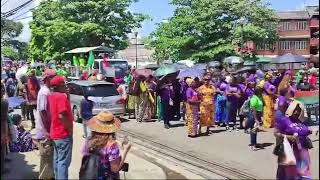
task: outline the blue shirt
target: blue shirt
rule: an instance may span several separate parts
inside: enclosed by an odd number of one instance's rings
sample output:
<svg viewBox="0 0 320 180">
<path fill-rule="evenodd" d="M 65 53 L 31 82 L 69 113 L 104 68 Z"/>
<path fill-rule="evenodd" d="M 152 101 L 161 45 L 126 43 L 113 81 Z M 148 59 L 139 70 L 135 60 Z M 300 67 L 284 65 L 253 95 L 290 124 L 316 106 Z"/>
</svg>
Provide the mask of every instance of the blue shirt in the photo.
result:
<svg viewBox="0 0 320 180">
<path fill-rule="evenodd" d="M 83 119 L 84 120 L 88 120 L 92 118 L 93 116 L 92 109 L 93 111 L 94 102 L 90 100 L 84 99 L 81 102 L 81 116 Z"/>
</svg>

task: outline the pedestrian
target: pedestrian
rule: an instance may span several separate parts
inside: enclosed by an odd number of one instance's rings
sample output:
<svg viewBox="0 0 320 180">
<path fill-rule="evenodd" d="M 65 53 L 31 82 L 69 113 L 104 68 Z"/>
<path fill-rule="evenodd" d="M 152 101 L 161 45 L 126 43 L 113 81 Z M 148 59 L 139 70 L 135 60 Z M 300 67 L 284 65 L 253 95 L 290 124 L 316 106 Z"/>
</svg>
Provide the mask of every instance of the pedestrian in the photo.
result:
<svg viewBox="0 0 320 180">
<path fill-rule="evenodd" d="M 40 85 L 38 81 L 36 76 L 35 75 L 35 70 L 31 70 L 29 73 L 29 77 L 27 83 L 27 112 L 29 115 L 32 125 L 31 129 L 35 128 L 35 124 L 34 111 L 36 109 L 37 105 L 37 96 L 40 89 Z"/>
<path fill-rule="evenodd" d="M 200 119 L 199 134 L 201 134 L 201 127 L 206 127 L 206 134 L 208 135 L 210 132 L 210 127 L 214 125 L 214 113 L 215 115 L 214 108 L 214 101 L 215 91 L 216 91 L 214 86 L 210 84 L 211 80 L 211 77 L 209 76 L 205 76 L 203 79 L 204 83 L 203 85 L 199 87 L 198 91 L 200 95 L 201 100 L 200 105 Z"/>
<path fill-rule="evenodd" d="M 286 112 L 286 116 L 283 116 L 283 118 L 277 122 L 275 127 L 276 145 L 274 152 L 278 157 L 278 165 L 276 178 L 277 180 L 288 179 L 312 179 L 311 174 L 311 161 L 309 151 L 313 146 L 309 136 L 312 132 L 307 126 L 303 124 L 304 120 L 304 105 L 297 101 L 292 101 L 289 106 Z M 287 138 L 293 151 L 293 154 L 296 160 L 296 164 L 286 164 L 284 160 L 285 160 L 286 154 L 284 151 L 283 146 L 284 138 Z"/>
<path fill-rule="evenodd" d="M 274 118 L 275 112 L 274 108 L 275 102 L 275 97 L 276 87 L 271 83 L 272 77 L 273 77 L 271 72 L 267 72 L 265 76 L 265 81 L 263 86 L 264 92 L 263 98 L 265 104 L 263 112 L 263 127 L 266 128 L 272 128 L 274 125 Z"/>
<path fill-rule="evenodd" d="M 119 171 L 120 171 L 125 163 L 126 158 L 129 151 L 131 147 L 131 144 L 128 144 L 124 149 L 123 155 L 121 157 L 120 151 L 120 147 L 116 140 L 116 134 L 120 129 L 121 123 L 119 119 L 114 116 L 111 112 L 107 112 L 101 111 L 98 115 L 93 117 L 92 119 L 88 121 L 88 126 L 92 132 L 92 136 L 86 140 L 83 149 L 83 153 L 84 157 L 91 153 L 95 153 L 99 154 L 101 163 L 98 169 L 98 179 L 111 179 L 116 180 L 120 179 Z"/>
<path fill-rule="evenodd" d="M 49 105 L 51 118 L 50 137 L 54 142 L 54 169 L 55 179 L 68 179 L 68 169 L 70 165 L 72 156 L 73 138 L 73 123 L 74 119 L 71 110 L 71 105 L 66 93 L 66 85 L 63 76 L 58 75 L 53 78 L 50 82 L 53 92 L 49 97 Z"/>
<path fill-rule="evenodd" d="M 238 130 L 236 122 L 237 114 L 237 112 L 239 104 L 238 102 L 241 96 L 240 94 L 240 90 L 237 84 L 235 77 L 232 77 L 231 80 L 230 84 L 228 85 L 226 89 L 227 103 L 227 118 L 226 130 L 227 130 L 231 131 L 230 126 L 230 122 L 234 123 L 233 124 L 233 130 Z"/>
<path fill-rule="evenodd" d="M 4 173 L 4 164 L 7 152 L 7 145 L 9 138 L 8 112 L 8 102 L 5 96 L 5 86 L 2 82 L 1 84 L 1 174 Z"/>
<path fill-rule="evenodd" d="M 188 137 L 195 138 L 198 134 L 199 117 L 199 113 L 200 107 L 199 109 L 200 102 L 200 98 L 198 93 L 196 89 L 197 85 L 195 81 L 194 80 L 190 78 L 191 79 L 187 79 L 186 81 L 189 87 L 186 92 L 187 100 L 188 103 L 187 104 L 186 111 L 188 123 Z"/>
<path fill-rule="evenodd" d="M 250 110 L 248 119 L 246 127 L 250 129 L 250 145 L 253 151 L 257 150 L 258 146 L 257 145 L 257 135 L 259 128 L 260 124 L 262 123 L 262 119 L 263 107 L 264 106 L 262 94 L 263 92 L 262 88 L 258 87 L 256 87 L 254 91 L 254 95 L 250 98 Z"/>
<path fill-rule="evenodd" d="M 17 92 L 16 96 L 21 98 L 25 100 L 25 101 L 20 104 L 21 109 L 22 121 L 29 119 L 28 117 L 27 119 L 27 88 L 26 84 L 28 79 L 29 78 L 25 75 L 21 77 L 20 78 L 18 81 L 17 87 L 17 91 L 15 92 Z"/>
<path fill-rule="evenodd" d="M 149 105 L 148 111 L 150 119 L 155 118 L 156 114 L 156 94 L 155 96 L 157 84 L 156 83 L 153 76 L 151 75 L 150 74 L 147 80 L 148 94 L 148 98 L 149 96 L 148 100 L 149 104 L 148 107 Z"/>
<path fill-rule="evenodd" d="M 181 88 L 181 84 L 180 84 L 178 79 L 175 79 L 173 82 L 173 100 L 174 106 L 173 104 L 174 111 L 173 109 L 174 114 L 173 115 L 175 119 L 180 120 L 181 118 L 181 103 L 182 99 Z"/>
<path fill-rule="evenodd" d="M 9 75 L 9 77 L 6 82 L 6 92 L 8 97 L 12 97 L 16 95 L 17 86 L 18 82 L 17 80 L 14 72 L 11 72 Z"/>
<path fill-rule="evenodd" d="M 183 103 L 182 110 L 182 114 L 183 120 L 184 120 L 186 125 L 187 125 L 186 116 L 186 104 L 187 102 L 186 91 L 188 88 L 189 87 L 186 82 L 186 78 L 187 79 L 191 77 L 185 77 L 181 83 L 181 94 Z"/>
<path fill-rule="evenodd" d="M 160 96 L 163 109 L 162 108 L 163 112 L 164 127 L 167 129 L 169 129 L 171 125 L 170 126 L 170 122 L 173 118 L 173 102 L 172 98 L 173 92 L 173 87 L 170 81 L 171 80 L 167 80 L 161 87 L 158 87 L 158 95 Z"/>
<path fill-rule="evenodd" d="M 226 126 L 227 106 L 227 100 L 225 92 L 227 85 L 228 84 L 222 83 L 220 84 L 222 85 L 218 85 L 217 94 L 215 103 L 215 119 L 216 123 L 220 126 Z"/>
<path fill-rule="evenodd" d="M 138 111 L 136 119 L 137 119 L 137 122 L 147 121 L 151 120 L 151 118 L 149 112 L 150 107 L 149 94 L 148 86 L 146 80 L 147 80 L 145 76 L 140 76 L 139 79 L 140 79 L 139 84 L 135 84 L 139 86 L 138 88 L 140 89 L 137 103 L 138 101 L 137 108 L 138 106 Z"/>
<path fill-rule="evenodd" d="M 82 100 L 81 103 L 80 112 L 82 120 L 83 126 L 83 137 L 86 138 L 90 137 L 91 133 L 87 126 L 88 121 L 93 117 L 93 109 L 94 103 L 93 101 L 88 99 L 88 95 L 86 94 Z"/>
</svg>

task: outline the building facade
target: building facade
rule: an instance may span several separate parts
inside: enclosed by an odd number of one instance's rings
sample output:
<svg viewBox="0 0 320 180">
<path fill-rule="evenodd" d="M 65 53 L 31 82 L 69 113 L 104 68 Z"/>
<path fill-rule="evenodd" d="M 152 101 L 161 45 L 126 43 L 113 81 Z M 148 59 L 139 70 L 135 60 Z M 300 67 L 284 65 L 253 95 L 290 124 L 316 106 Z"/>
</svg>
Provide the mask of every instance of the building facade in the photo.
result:
<svg viewBox="0 0 320 180">
<path fill-rule="evenodd" d="M 278 12 L 277 15 L 279 19 L 278 28 L 278 34 L 279 38 L 278 42 L 272 43 L 265 42 L 260 44 L 255 44 L 254 50 L 256 54 L 260 56 L 275 57 L 289 53 L 303 56 L 308 59 L 312 62 L 319 64 L 319 6 L 306 6 L 305 10 L 298 11 L 294 11 Z"/>
</svg>

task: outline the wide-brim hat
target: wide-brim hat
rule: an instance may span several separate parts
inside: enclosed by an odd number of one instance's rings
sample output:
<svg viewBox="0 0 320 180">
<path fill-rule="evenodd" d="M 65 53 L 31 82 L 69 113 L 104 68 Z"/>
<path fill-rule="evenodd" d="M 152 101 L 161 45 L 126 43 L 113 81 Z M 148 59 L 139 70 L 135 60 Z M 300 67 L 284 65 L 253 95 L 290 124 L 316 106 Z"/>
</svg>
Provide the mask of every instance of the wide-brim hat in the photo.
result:
<svg viewBox="0 0 320 180">
<path fill-rule="evenodd" d="M 299 104 L 300 109 L 301 107 L 301 112 L 299 116 L 299 120 L 302 122 L 304 122 L 306 120 L 304 116 L 304 112 L 305 108 L 304 104 L 299 101 L 295 100 L 293 101 L 292 101 L 286 111 L 286 116 L 289 117 L 293 115 L 294 111 Z"/>
<path fill-rule="evenodd" d="M 110 133 L 114 133 L 119 131 L 121 127 L 121 121 L 117 118 L 110 112 L 104 111 L 100 112 L 100 113 L 89 120 L 87 125 L 90 129 L 92 131 L 99 133 L 105 133 L 109 134 Z"/>
</svg>

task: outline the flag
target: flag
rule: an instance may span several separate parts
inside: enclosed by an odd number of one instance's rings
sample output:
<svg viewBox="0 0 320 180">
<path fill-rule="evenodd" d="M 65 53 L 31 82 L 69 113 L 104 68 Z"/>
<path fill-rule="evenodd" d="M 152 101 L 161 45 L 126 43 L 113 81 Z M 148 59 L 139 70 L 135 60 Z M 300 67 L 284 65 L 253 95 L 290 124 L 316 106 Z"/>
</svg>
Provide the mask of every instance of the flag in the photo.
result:
<svg viewBox="0 0 320 180">
<path fill-rule="evenodd" d="M 79 66 L 79 61 L 77 57 L 78 56 L 73 56 L 73 65 L 78 66 Z"/>
<path fill-rule="evenodd" d="M 90 50 L 89 55 L 87 66 L 89 68 L 91 68 L 94 63 L 95 57 L 94 59 L 94 55 L 92 51 L 91 52 Z"/>
<path fill-rule="evenodd" d="M 110 65 L 108 61 L 109 61 L 109 58 L 107 54 L 105 54 L 103 59 L 103 63 L 104 67 L 110 67 Z"/>
</svg>

